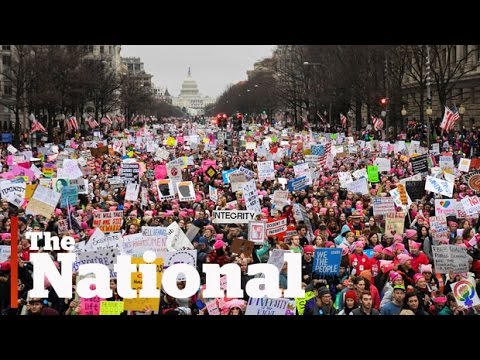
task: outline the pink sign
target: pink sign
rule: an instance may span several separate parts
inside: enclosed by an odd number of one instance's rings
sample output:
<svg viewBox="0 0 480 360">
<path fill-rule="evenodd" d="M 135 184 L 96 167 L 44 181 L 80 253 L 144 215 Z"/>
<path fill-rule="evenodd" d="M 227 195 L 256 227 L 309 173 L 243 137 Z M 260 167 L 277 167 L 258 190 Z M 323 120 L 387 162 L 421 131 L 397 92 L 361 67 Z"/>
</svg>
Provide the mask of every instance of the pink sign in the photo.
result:
<svg viewBox="0 0 480 360">
<path fill-rule="evenodd" d="M 100 301 L 101 301 L 105 300 L 96 296 L 95 296 L 95 297 L 87 299 L 88 298 L 81 298 L 80 301 L 81 314 L 84 315 L 99 315 L 100 311 Z"/>
<path fill-rule="evenodd" d="M 166 165 L 162 164 L 164 165 L 159 165 L 155 166 L 155 179 L 160 180 L 160 179 L 164 179 L 168 176 L 167 175 Z"/>
<path fill-rule="evenodd" d="M 216 160 L 212 160 L 208 159 L 202 161 L 202 170 L 205 172 L 211 165 L 215 170 L 217 167 Z"/>
</svg>

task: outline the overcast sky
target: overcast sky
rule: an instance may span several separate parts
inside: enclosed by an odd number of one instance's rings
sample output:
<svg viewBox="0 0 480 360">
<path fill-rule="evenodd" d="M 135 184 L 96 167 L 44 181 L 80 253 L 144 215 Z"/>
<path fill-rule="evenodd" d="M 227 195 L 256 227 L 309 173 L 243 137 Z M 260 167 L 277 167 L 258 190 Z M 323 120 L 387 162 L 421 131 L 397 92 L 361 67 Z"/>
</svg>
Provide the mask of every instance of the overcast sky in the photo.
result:
<svg viewBox="0 0 480 360">
<path fill-rule="evenodd" d="M 167 87 L 172 96 L 178 96 L 184 79 L 185 79 L 190 65 L 192 77 L 196 81 L 201 94 L 215 97 L 221 95 L 228 84 L 234 84 L 239 81 L 247 79 L 246 71 L 252 69 L 255 62 L 264 58 L 271 56 L 274 45 L 122 45 L 121 57 L 140 57 L 146 72 L 153 75 L 152 80 L 155 86 L 163 88 Z"/>
</svg>

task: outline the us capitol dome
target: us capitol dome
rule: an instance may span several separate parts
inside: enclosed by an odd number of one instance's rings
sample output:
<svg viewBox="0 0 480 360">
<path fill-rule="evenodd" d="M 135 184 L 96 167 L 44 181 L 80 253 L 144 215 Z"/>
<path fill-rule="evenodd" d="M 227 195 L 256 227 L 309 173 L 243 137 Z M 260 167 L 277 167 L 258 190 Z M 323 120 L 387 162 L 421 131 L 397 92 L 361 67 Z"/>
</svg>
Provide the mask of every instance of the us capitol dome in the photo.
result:
<svg viewBox="0 0 480 360">
<path fill-rule="evenodd" d="M 205 106 L 209 104 L 214 103 L 216 99 L 206 96 L 202 96 L 199 91 L 197 83 L 191 76 L 191 71 L 189 66 L 188 70 L 188 74 L 185 80 L 183 81 L 182 86 L 180 93 L 178 97 L 173 98 L 173 105 L 186 109 L 189 115 L 195 116 L 196 115 L 203 115 Z"/>
</svg>

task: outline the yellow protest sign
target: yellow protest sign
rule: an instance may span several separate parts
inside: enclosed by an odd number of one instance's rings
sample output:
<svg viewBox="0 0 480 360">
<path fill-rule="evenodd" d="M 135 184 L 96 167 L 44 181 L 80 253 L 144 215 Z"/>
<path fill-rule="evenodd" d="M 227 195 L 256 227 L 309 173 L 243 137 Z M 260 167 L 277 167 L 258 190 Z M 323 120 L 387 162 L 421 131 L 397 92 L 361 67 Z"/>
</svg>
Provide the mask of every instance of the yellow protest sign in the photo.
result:
<svg viewBox="0 0 480 360">
<path fill-rule="evenodd" d="M 124 302 L 122 301 L 101 301 L 100 304 L 100 315 L 120 315 L 124 310 Z"/>
<path fill-rule="evenodd" d="M 308 291 L 310 292 L 305 292 L 305 297 L 303 298 L 295 298 L 295 299 L 297 310 L 298 315 L 303 315 L 305 308 L 306 302 L 314 297 L 315 297 L 315 293 L 312 291 Z"/>
<path fill-rule="evenodd" d="M 25 198 L 28 200 L 30 200 L 34 192 L 37 185 L 35 184 L 28 184 L 26 185 Z"/>
<path fill-rule="evenodd" d="M 176 143 L 176 139 L 175 138 L 170 136 L 170 137 L 167 138 L 167 143 L 166 141 L 167 146 L 174 147 Z"/>
<path fill-rule="evenodd" d="M 130 311 L 143 311 L 147 305 L 155 311 L 158 311 L 160 298 L 139 298 L 139 292 L 142 287 L 143 282 L 142 279 L 142 272 L 132 272 L 131 277 L 131 286 L 133 289 L 137 289 L 137 298 L 129 299 L 124 299 L 124 309 Z M 154 263 L 157 265 L 157 288 L 161 289 L 161 284 L 163 269 L 163 258 L 157 258 Z M 145 264 L 144 259 L 135 257 L 130 261 L 134 264 L 140 265 L 141 264 Z"/>
<path fill-rule="evenodd" d="M 210 140 L 208 139 L 210 138 L 204 137 L 202 140 L 204 144 L 209 144 Z"/>
</svg>

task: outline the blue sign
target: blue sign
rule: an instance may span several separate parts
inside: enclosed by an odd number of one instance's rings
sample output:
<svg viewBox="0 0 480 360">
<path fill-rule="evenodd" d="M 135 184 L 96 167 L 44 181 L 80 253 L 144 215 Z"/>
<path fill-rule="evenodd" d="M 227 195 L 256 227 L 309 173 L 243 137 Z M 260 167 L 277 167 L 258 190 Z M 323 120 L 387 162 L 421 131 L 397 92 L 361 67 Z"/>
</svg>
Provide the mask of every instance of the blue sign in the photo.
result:
<svg viewBox="0 0 480 360">
<path fill-rule="evenodd" d="M 372 249 L 364 249 L 363 252 L 366 256 L 367 255 L 368 258 L 373 258 L 374 252 L 374 250 Z"/>
<path fill-rule="evenodd" d="M 307 187 L 306 182 L 307 182 L 307 178 L 306 176 L 302 176 L 288 181 L 288 189 L 290 192 L 299 191 Z"/>
<path fill-rule="evenodd" d="M 78 201 L 78 187 L 76 186 L 63 186 L 61 190 L 61 194 L 60 205 L 61 208 L 65 208 L 68 206 L 73 206 L 77 205 Z"/>
<path fill-rule="evenodd" d="M 228 176 L 230 174 L 236 171 L 238 171 L 238 169 L 232 169 L 228 170 L 222 171 L 222 176 L 224 184 L 229 184 L 230 182 Z"/>
<path fill-rule="evenodd" d="M 328 276 L 339 275 L 339 270 L 342 254 L 342 248 L 316 248 L 315 251 L 313 263 L 313 273 L 318 273 L 322 276 Z"/>
<path fill-rule="evenodd" d="M 1 133 L 1 139 L 0 141 L 4 143 L 12 143 L 13 141 L 13 137 L 12 133 Z"/>
</svg>

